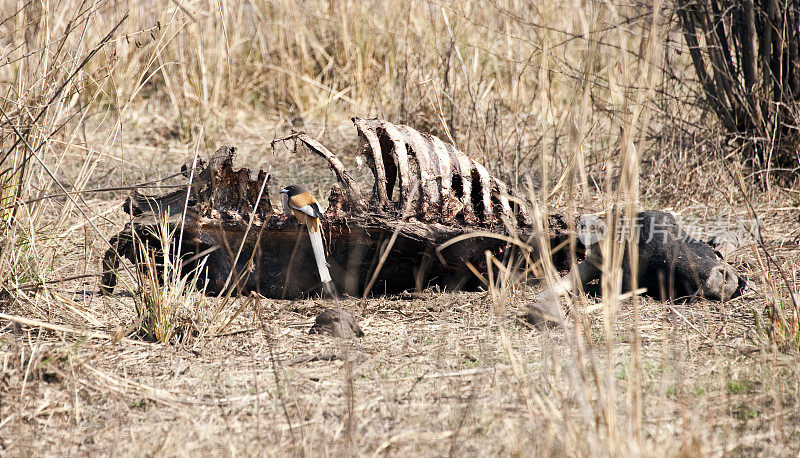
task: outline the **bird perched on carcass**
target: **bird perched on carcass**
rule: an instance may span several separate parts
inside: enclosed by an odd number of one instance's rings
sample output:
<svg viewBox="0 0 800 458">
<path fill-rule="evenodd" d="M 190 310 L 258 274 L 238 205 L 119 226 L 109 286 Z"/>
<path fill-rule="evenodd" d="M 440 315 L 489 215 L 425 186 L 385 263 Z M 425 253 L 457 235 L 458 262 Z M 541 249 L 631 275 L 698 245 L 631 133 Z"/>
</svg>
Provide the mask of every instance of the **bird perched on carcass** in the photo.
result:
<svg viewBox="0 0 800 458">
<path fill-rule="evenodd" d="M 321 219 L 323 215 L 318 202 L 312 194 L 302 185 L 289 185 L 280 190 L 285 216 L 294 215 L 299 222 L 307 226 L 310 239 L 321 281 L 326 292 L 332 297 L 337 298 L 338 296 L 330 275 L 326 261 L 322 236 L 322 228 Z"/>
</svg>

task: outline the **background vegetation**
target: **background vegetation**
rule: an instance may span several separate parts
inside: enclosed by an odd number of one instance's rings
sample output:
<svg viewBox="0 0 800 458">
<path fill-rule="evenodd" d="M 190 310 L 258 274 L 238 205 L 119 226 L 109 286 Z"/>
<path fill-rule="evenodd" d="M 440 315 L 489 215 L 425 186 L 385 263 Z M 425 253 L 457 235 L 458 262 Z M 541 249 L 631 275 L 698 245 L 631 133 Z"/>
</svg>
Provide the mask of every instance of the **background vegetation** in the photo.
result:
<svg viewBox="0 0 800 458">
<path fill-rule="evenodd" d="M 0 209 L 3 225 L 0 240 L 0 449 L 12 453 L 239 454 L 243 453 L 474 454 L 793 454 L 800 448 L 797 287 L 798 211 L 796 128 L 796 42 L 797 2 L 782 5 L 784 22 L 749 11 L 748 4 L 584 1 L 357 1 L 7 0 L 0 3 Z M 623 297 L 608 284 L 606 300 L 577 298 L 568 330 L 541 334 L 513 319 L 532 298 L 533 289 L 507 271 L 481 293 L 412 294 L 342 303 L 361 318 L 367 336 L 359 344 L 304 334 L 323 301 L 218 300 L 182 290 L 188 279 L 172 279 L 163 290 L 153 278 L 126 276 L 123 293 L 106 300 L 93 295 L 105 242 L 124 222 L 120 202 L 135 184 L 155 192 L 182 181 L 168 178 L 197 150 L 206 155 L 224 143 L 239 147 L 241 164 L 270 169 L 277 185 L 301 180 L 322 196 L 333 177 L 301 153 L 268 144 L 291 129 L 306 129 L 358 169 L 351 116 L 379 116 L 433 133 L 457 145 L 543 206 L 572 216 L 622 203 L 629 210 L 655 207 L 673 211 L 694 227 L 760 228 L 731 262 L 758 286 L 760 294 L 723 304 L 705 302 L 684 306 Z M 769 39 L 741 34 L 735 14 L 752 14 L 752 27 L 781 29 Z M 147 333 L 169 343 L 141 341 Z M 715 49 L 734 49 L 720 59 Z"/>
</svg>

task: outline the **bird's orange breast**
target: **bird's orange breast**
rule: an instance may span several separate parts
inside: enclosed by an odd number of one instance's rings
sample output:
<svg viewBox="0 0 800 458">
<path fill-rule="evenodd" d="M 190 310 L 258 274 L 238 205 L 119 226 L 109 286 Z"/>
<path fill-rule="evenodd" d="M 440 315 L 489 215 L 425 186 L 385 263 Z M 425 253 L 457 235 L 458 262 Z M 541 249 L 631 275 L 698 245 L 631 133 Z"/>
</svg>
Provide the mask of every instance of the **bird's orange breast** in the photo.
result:
<svg viewBox="0 0 800 458">
<path fill-rule="evenodd" d="M 298 208 L 315 203 L 318 203 L 312 194 L 308 192 L 304 192 L 291 197 L 290 197 L 289 201 L 292 206 Z"/>
</svg>

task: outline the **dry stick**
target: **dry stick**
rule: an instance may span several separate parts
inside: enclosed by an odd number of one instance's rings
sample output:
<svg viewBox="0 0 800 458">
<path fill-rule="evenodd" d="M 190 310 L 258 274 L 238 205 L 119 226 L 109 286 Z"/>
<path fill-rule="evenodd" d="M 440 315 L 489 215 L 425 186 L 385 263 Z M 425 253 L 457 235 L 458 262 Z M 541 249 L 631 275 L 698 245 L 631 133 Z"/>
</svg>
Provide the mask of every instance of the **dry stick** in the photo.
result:
<svg viewBox="0 0 800 458">
<path fill-rule="evenodd" d="M 267 225 L 268 224 L 262 224 L 256 236 L 256 239 L 254 243 L 254 248 L 251 252 L 250 257 L 246 263 L 252 265 L 256 255 L 256 253 L 259 253 L 259 256 L 263 256 L 263 253 L 261 253 L 260 247 L 262 236 Z M 260 287 L 261 283 L 259 279 L 256 285 L 258 294 L 260 292 Z M 255 278 L 259 278 L 258 274 Z M 240 276 L 240 280 L 243 278 Z"/>
<path fill-rule="evenodd" d="M 347 443 L 347 453 L 353 455 L 354 437 L 355 396 L 353 374 L 353 362 L 349 355 L 349 345 L 344 344 L 345 368 L 345 393 L 347 410 L 347 414 L 345 428 Z M 343 326 L 340 319 L 339 326 Z M 339 304 L 339 310 L 341 314 L 341 307 Z"/>
<path fill-rule="evenodd" d="M 467 261 L 466 265 L 471 272 L 485 285 L 488 287 L 489 283 L 487 279 L 485 278 L 483 274 L 478 271 L 471 262 Z"/>
<path fill-rule="evenodd" d="M 7 22 L 15 17 L 27 7 L 34 0 L 29 0 L 23 4 L 19 9 L 9 16 L 1 21 L 0 22 L 0 27 L 4 25 Z"/>
<path fill-rule="evenodd" d="M 87 8 L 75 14 L 71 20 L 66 25 L 62 33 L 58 38 L 54 38 L 40 47 L 18 56 L 12 59 L 8 57 L 15 51 L 20 48 L 22 43 L 7 52 L 0 58 L 3 62 L 0 68 L 26 59 L 45 50 L 53 44 L 59 41 L 57 50 L 53 54 L 53 58 L 58 57 L 59 56 L 68 36 L 79 26 L 73 23 L 91 9 Z M 9 19 L 13 18 L 15 16 L 11 16 L 0 23 L 1 26 L 3 24 Z"/>
<path fill-rule="evenodd" d="M 642 444 L 642 436 L 643 422 L 642 413 L 643 409 L 642 380 L 642 354 L 641 319 L 641 303 L 635 292 L 638 288 L 638 272 L 640 267 L 638 263 L 638 244 L 629 241 L 633 283 L 634 329 L 633 351 L 634 361 L 634 377 L 629 380 L 633 383 L 633 416 L 635 438 L 638 446 Z M 642 115 L 645 96 L 651 95 L 655 84 L 656 73 L 646 65 L 646 91 L 639 92 L 636 101 L 638 108 L 635 112 L 632 126 L 639 122 L 646 124 L 649 118 L 646 112 Z M 655 37 L 660 33 L 663 27 L 659 22 L 659 14 L 653 14 L 647 41 L 644 62 L 649 62 L 656 54 L 655 47 L 656 41 Z M 634 155 L 632 175 L 631 190 L 639 192 L 638 172 L 640 159 L 631 139 L 627 149 L 631 148 Z M 652 0 L 652 11 L 659 11 L 662 5 L 661 0 Z M 627 210 L 632 213 L 629 217 L 633 218 L 637 215 L 632 207 Z M 640 140 L 644 140 L 644 129 L 640 133 Z"/>
<path fill-rule="evenodd" d="M 10 287 L 6 286 L 7 289 L 16 290 L 28 290 L 40 288 L 44 285 L 49 284 L 55 284 L 85 278 L 89 278 L 102 276 L 105 272 L 98 272 L 100 273 L 84 274 L 79 274 L 62 278 L 57 280 L 45 280 L 25 283 L 21 285 L 14 287 Z"/>
<path fill-rule="evenodd" d="M 213 246 L 208 248 L 181 262 L 181 268 L 191 263 L 196 260 L 203 258 L 203 257 L 216 251 L 221 248 L 218 246 Z"/>
<path fill-rule="evenodd" d="M 21 386 L 19 398 L 23 399 L 25 394 L 26 386 L 30 372 L 31 367 L 36 359 L 37 351 L 41 349 L 41 345 L 36 346 L 32 346 L 32 352 L 30 356 L 26 365 L 25 370 L 22 381 Z M 41 341 L 42 330 L 40 329 L 36 337 L 36 341 L 39 342 Z"/>
<path fill-rule="evenodd" d="M 221 328 L 217 331 L 216 336 L 221 336 L 228 335 L 231 333 L 224 333 L 227 328 L 242 311 L 249 305 L 254 301 L 252 294 L 248 299 L 244 300 L 242 304 L 229 319 L 225 322 Z M 248 328 L 251 330 L 257 328 Z"/>
<path fill-rule="evenodd" d="M 82 104 L 70 115 L 65 119 L 61 125 L 51 130 L 46 139 L 40 146 L 51 141 L 56 132 L 60 131 L 65 125 L 73 119 L 80 116 L 80 123 L 84 122 L 87 111 L 86 108 L 90 105 L 88 104 Z M 52 119 L 52 123 L 54 123 L 60 112 L 64 100 L 69 100 L 73 95 L 77 95 L 82 92 L 83 88 L 77 86 L 69 94 L 63 93 L 59 98 L 56 109 L 53 112 Z M 83 34 L 78 45 L 80 46 L 82 42 L 88 27 L 89 18 L 87 18 Z M 81 193 L 77 192 L 78 199 L 82 204 L 86 205 Z M 63 143 L 68 147 L 72 145 L 71 139 Z M 62 48 L 66 39 L 66 34 L 60 45 Z M 44 194 L 45 190 L 43 188 L 39 194 L 40 195 Z M 77 61 L 77 50 L 73 59 Z M 89 17 L 91 17 L 92 11 L 89 11 Z M 96 98 L 98 94 L 95 94 L 92 99 Z M 97 2 L 95 2 L 94 7 L 97 7 Z M 102 156 L 102 152 L 98 157 Z M 23 166 L 26 164 L 23 161 Z M 15 206 L 14 211 L 17 211 Z"/>
<path fill-rule="evenodd" d="M 569 377 L 574 385 L 579 388 L 575 392 L 580 394 L 575 397 L 579 410 L 583 415 L 585 423 L 590 425 L 592 418 L 590 400 L 595 398 L 589 393 L 588 381 L 591 375 L 597 389 L 598 399 L 604 399 L 605 392 L 598 369 L 598 364 L 591 346 L 591 339 L 586 346 L 586 336 L 581 331 L 582 321 L 574 318 L 572 332 L 564 332 L 567 345 L 574 352 L 566 354 L 570 361 L 564 366 Z M 535 233 L 538 237 L 540 246 L 547 246 L 546 235 L 547 231 L 545 226 L 548 221 L 547 216 L 543 217 L 539 206 L 535 204 L 537 200 L 530 178 L 528 181 L 529 199 L 534 205 L 532 209 L 535 226 Z M 557 271 L 553 265 L 551 256 L 541 256 L 537 263 L 541 265 L 545 280 L 550 289 L 554 283 L 551 273 L 558 277 Z M 553 353 L 553 366 L 557 365 L 557 359 Z M 545 342 L 554 342 L 551 338 Z M 590 364 L 585 363 L 587 357 Z M 585 319 L 585 312 L 581 314 Z"/>
<path fill-rule="evenodd" d="M 286 277 L 282 291 L 281 299 L 285 299 L 285 295 L 291 278 L 292 270 L 293 265 L 296 261 L 299 251 L 298 249 L 302 235 L 302 231 L 298 231 L 292 251 L 289 258 L 288 264 L 286 270 Z"/>
<path fill-rule="evenodd" d="M 463 410 L 458 423 L 454 431 L 452 431 L 450 447 L 448 454 L 449 458 L 455 457 L 459 447 L 458 441 L 460 433 L 464 425 L 468 415 L 473 408 L 477 397 L 477 387 L 473 385 L 467 404 Z"/>
<path fill-rule="evenodd" d="M 365 288 L 362 298 L 361 303 L 362 310 L 366 307 L 366 298 L 373 286 L 383 266 L 386 261 L 393 246 L 400 232 L 405 226 L 407 222 L 406 219 L 411 215 L 411 208 L 418 192 L 419 187 L 415 186 L 412 191 L 412 195 L 406 200 L 407 203 L 402 216 L 400 224 L 397 225 L 391 237 L 382 254 L 378 264 L 370 280 Z"/>
<path fill-rule="evenodd" d="M 154 181 L 130 185 L 102 188 L 78 190 L 72 191 L 68 193 L 61 193 L 51 194 L 33 199 L 23 202 L 17 202 L 0 208 L 0 210 L 5 210 L 16 206 L 32 204 L 43 200 L 87 193 L 97 193 L 119 191 L 124 191 L 148 188 L 156 188 L 160 189 L 167 188 L 182 188 L 184 185 L 155 185 L 156 183 L 165 181 L 182 174 L 180 172 Z"/>
<path fill-rule="evenodd" d="M 128 394 L 133 391 L 140 395 L 145 396 L 149 399 L 167 405 L 178 404 L 202 406 L 217 407 L 224 405 L 230 405 L 240 403 L 250 403 L 270 395 L 271 391 L 266 391 L 255 394 L 236 397 L 229 397 L 206 400 L 185 399 L 181 398 L 169 391 L 124 378 L 96 368 L 83 361 L 78 360 L 79 365 L 94 375 L 108 383 L 104 387 L 123 394 Z M 80 382 L 87 385 L 85 381 Z"/>
<path fill-rule="evenodd" d="M 91 7 L 87 8 L 87 13 L 86 18 L 83 22 L 83 29 L 72 56 L 72 59 L 74 66 L 72 67 L 78 69 L 76 64 L 79 52 L 82 47 L 91 19 L 96 7 L 98 6 L 99 0 L 95 0 L 94 4 Z M 64 100 L 63 94 L 59 93 L 57 96 L 56 106 L 54 110 L 54 115 L 52 116 L 51 123 L 54 124 L 58 115 L 61 111 Z M 66 43 L 66 38 L 61 44 L 62 47 Z M 26 161 L 22 161 L 24 166 Z M 43 57 L 44 54 L 39 57 Z"/>
<path fill-rule="evenodd" d="M 0 319 L 4 319 L 13 322 L 29 326 L 52 330 L 52 331 L 76 334 L 80 335 L 89 339 L 94 338 L 111 341 L 117 343 L 123 343 L 146 346 L 152 345 L 147 342 L 133 340 L 126 338 L 117 338 L 108 334 L 96 331 L 89 331 L 78 329 L 72 327 L 44 322 L 39 320 L 1 313 L 0 314 Z"/>
<path fill-rule="evenodd" d="M 366 204 L 357 186 L 345 169 L 341 162 L 321 144 L 303 132 L 294 132 L 290 135 L 279 139 L 272 140 L 273 149 L 276 142 L 291 139 L 300 140 L 310 149 L 327 160 L 336 173 L 338 181 L 343 184 L 346 194 L 352 205 L 361 210 L 366 209 Z M 345 426 L 346 445 L 348 450 L 352 452 L 354 441 L 354 418 L 355 408 L 353 370 L 353 363 L 349 355 L 349 346 L 346 345 L 344 350 L 346 379 L 345 384 L 345 392 L 347 411 Z M 382 264 L 381 262 L 362 298 L 362 310 L 364 309 L 366 296 L 375 280 Z M 333 296 L 340 316 L 342 312 L 341 302 L 338 297 Z M 292 260 L 296 256 L 298 237 L 291 256 Z M 284 287 L 284 294 L 289 281 L 288 275 Z M 337 326 L 345 326 L 340 320 Z M 397 233 L 396 230 L 392 240 L 396 239 Z M 301 428 L 301 437 L 305 431 Z M 272 350 L 270 345 L 270 354 Z"/>
<path fill-rule="evenodd" d="M 706 337 L 706 335 L 693 323 L 677 309 L 673 307 L 669 307 L 670 311 L 674 313 L 693 329 L 702 337 Z"/>
<path fill-rule="evenodd" d="M 344 190 L 350 201 L 351 205 L 362 211 L 366 210 L 368 206 L 357 184 L 346 170 L 340 160 L 323 145 L 304 132 L 294 132 L 287 136 L 276 139 L 271 142 L 272 147 L 277 142 L 289 140 L 299 140 L 308 147 L 311 151 L 327 160 L 329 164 L 337 176 L 338 181 L 344 186 Z"/>
<path fill-rule="evenodd" d="M 19 180 L 17 184 L 17 196 L 21 195 L 25 172 L 30 157 L 25 156 L 19 165 L 11 169 L 11 167 L 5 169 L 2 173 L 9 172 L 8 177 L 3 184 L 4 187 L 15 175 L 19 174 Z M 44 135 L 45 139 L 38 145 L 34 151 L 37 152 L 43 148 L 49 142 L 53 135 L 58 132 L 79 113 L 86 107 L 79 107 L 74 113 L 67 117 L 62 124 L 52 130 L 46 135 Z M 15 218 L 19 205 L 15 203 L 9 207 L 13 210 L 9 219 L 12 222 Z M 9 124 L 14 128 L 14 126 L 9 115 L 3 112 Z M 25 136 L 32 127 L 27 126 Z M 44 131 L 40 129 L 40 134 Z"/>
<path fill-rule="evenodd" d="M 186 214 L 187 214 L 188 205 L 191 195 L 193 179 L 194 179 L 199 151 L 199 146 L 203 136 L 205 124 L 203 124 L 199 132 L 194 154 L 193 160 L 186 192 L 186 197 L 183 208 L 181 219 L 179 241 L 177 249 L 177 255 L 180 259 L 184 232 Z"/>
<path fill-rule="evenodd" d="M 322 145 L 306 134 L 301 132 L 294 132 L 290 135 L 270 142 L 273 147 L 276 142 L 291 139 L 299 140 L 313 151 L 327 160 L 336 173 L 338 181 L 342 183 L 352 205 L 361 210 L 366 209 L 366 204 L 357 186 L 344 168 L 343 164 Z M 353 364 L 349 354 L 349 346 L 345 346 L 345 391 L 347 411 L 345 426 L 346 448 L 352 452 L 354 441 L 354 432 L 355 422 L 354 418 L 355 408 L 353 372 Z M 403 217 L 403 222 L 397 226 L 393 234 L 369 283 L 365 289 L 361 304 L 363 310 L 366 304 L 366 297 L 369 293 L 398 236 L 399 232 L 405 224 L 405 218 L 409 214 L 413 196 L 408 201 Z M 342 307 L 338 297 L 334 297 L 339 314 L 342 314 Z M 380 151 L 373 151 L 376 162 L 380 156 Z M 376 180 L 381 181 L 376 167 Z M 385 183 L 382 195 L 386 197 Z M 295 257 L 296 244 L 291 257 Z M 344 326 L 340 321 L 337 326 Z M 360 124 L 355 124 L 360 128 Z M 385 172 L 383 179 L 385 181 Z"/>
<path fill-rule="evenodd" d="M 324 146 L 305 134 L 301 134 L 296 137 L 308 147 L 326 159 L 334 170 L 338 179 L 344 186 L 349 199 L 357 201 L 356 208 L 364 204 L 360 191 L 344 168 L 340 161 L 327 150 Z M 355 416 L 355 390 L 353 376 L 353 360 L 349 357 L 350 346 L 344 342 L 345 395 L 347 408 L 345 426 L 346 448 L 352 454 L 354 442 Z M 343 310 L 338 295 L 333 295 L 337 311 L 340 317 Z M 344 324 L 338 319 L 339 332 L 344 335 Z M 386 197 L 385 183 L 382 196 Z M 291 256 L 294 257 L 297 244 Z M 374 153 L 377 161 L 378 153 Z"/>
<path fill-rule="evenodd" d="M 60 125 L 53 129 L 45 136 L 45 140 L 40 143 L 35 150 L 37 152 L 51 141 L 55 141 L 51 138 L 80 113 L 84 111 L 87 106 L 83 105 L 78 108 L 63 121 Z M 12 176 L 20 171 L 25 169 L 26 165 L 25 160 L 12 170 L 10 167 L 5 169 L 2 173 L 10 172 L 9 175 Z M 10 125 L 12 125 L 10 117 L 6 115 Z M 76 90 L 72 95 L 78 94 L 80 90 Z M 43 130 L 39 129 L 39 133 L 43 134 Z M 30 131 L 30 126 L 26 129 Z M 4 162 L 0 161 L 0 165 Z"/>
</svg>

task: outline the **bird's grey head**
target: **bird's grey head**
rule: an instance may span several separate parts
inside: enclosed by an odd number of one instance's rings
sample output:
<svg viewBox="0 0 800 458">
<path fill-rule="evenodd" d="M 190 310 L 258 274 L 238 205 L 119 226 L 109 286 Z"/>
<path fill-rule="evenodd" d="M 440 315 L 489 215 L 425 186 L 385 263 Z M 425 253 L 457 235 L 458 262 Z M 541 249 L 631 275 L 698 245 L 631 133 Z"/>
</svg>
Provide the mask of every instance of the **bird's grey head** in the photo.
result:
<svg viewBox="0 0 800 458">
<path fill-rule="evenodd" d="M 584 246 L 588 247 L 602 240 L 607 232 L 607 226 L 604 220 L 598 216 L 589 214 L 579 216 L 577 227 L 577 236 L 579 240 Z"/>
<path fill-rule="evenodd" d="M 296 195 L 301 194 L 307 191 L 302 185 L 292 184 L 294 185 L 289 185 L 281 189 L 280 192 L 282 194 L 286 194 L 291 197 Z"/>
</svg>

